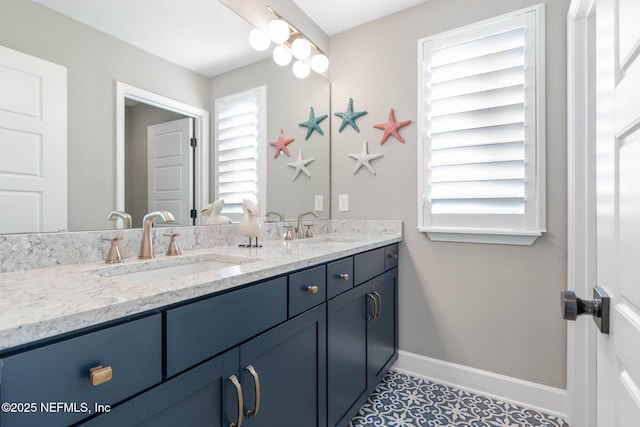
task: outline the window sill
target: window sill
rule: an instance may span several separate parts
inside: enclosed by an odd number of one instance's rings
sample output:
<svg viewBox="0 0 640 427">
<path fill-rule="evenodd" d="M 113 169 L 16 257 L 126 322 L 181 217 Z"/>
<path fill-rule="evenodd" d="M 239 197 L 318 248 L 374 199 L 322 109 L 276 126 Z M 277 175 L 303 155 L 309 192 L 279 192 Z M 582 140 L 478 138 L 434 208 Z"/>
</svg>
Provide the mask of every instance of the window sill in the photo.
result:
<svg viewBox="0 0 640 427">
<path fill-rule="evenodd" d="M 546 230 L 523 230 L 501 229 L 475 229 L 455 228 L 433 227 L 419 227 L 418 231 L 427 233 L 431 241 L 457 242 L 495 244 L 531 246 L 537 238 L 541 236 Z"/>
</svg>

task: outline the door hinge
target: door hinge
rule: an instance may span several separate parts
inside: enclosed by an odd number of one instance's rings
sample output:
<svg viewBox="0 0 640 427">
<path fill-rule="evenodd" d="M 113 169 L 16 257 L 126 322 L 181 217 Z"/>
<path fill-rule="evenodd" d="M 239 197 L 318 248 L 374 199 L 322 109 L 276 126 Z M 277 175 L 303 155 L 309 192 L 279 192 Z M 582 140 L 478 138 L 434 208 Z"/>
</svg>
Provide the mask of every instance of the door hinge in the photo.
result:
<svg viewBox="0 0 640 427">
<path fill-rule="evenodd" d="M 192 209 L 190 212 L 190 216 L 192 219 L 196 219 L 197 217 L 197 211 L 196 209 Z"/>
<path fill-rule="evenodd" d="M 196 138 L 192 138 L 191 137 L 190 142 L 191 147 L 196 147 L 197 145 L 197 140 Z"/>
</svg>

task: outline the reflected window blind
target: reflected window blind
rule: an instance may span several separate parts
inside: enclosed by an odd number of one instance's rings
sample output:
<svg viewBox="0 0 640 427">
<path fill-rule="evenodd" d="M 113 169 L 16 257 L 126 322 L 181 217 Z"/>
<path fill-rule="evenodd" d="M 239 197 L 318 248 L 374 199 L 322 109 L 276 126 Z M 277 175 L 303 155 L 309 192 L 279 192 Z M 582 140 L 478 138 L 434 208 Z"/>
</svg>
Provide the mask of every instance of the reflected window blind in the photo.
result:
<svg viewBox="0 0 640 427">
<path fill-rule="evenodd" d="M 426 136 L 429 153 L 425 172 L 428 184 L 425 195 L 432 226 L 459 227 L 525 228 L 535 214 L 536 188 L 536 132 L 535 15 L 529 18 L 524 14 L 506 20 L 431 40 L 425 43 L 424 79 Z"/>
<path fill-rule="evenodd" d="M 224 200 L 225 204 L 223 214 L 236 220 L 242 216 L 242 199 L 248 199 L 256 203 L 260 200 L 259 171 L 259 145 L 262 138 L 261 131 L 262 125 L 262 104 L 261 93 L 259 89 L 249 91 L 216 100 L 216 118 L 217 122 L 216 149 L 217 162 L 216 177 L 216 198 Z"/>
</svg>

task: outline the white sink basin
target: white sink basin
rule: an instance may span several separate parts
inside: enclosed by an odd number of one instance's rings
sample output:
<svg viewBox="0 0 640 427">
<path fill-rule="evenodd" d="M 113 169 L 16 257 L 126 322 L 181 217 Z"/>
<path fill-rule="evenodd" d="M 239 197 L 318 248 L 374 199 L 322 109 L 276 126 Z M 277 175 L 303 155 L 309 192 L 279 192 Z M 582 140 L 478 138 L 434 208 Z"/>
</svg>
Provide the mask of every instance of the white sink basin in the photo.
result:
<svg viewBox="0 0 640 427">
<path fill-rule="evenodd" d="M 91 273 L 112 278 L 122 283 L 135 284 L 145 284 L 174 279 L 194 274 L 218 271 L 224 276 L 235 274 L 239 272 L 239 265 L 256 261 L 258 259 L 235 257 L 223 257 L 215 255 L 201 255 L 201 256 L 166 258 L 129 264 L 124 264 L 92 270 Z"/>
</svg>

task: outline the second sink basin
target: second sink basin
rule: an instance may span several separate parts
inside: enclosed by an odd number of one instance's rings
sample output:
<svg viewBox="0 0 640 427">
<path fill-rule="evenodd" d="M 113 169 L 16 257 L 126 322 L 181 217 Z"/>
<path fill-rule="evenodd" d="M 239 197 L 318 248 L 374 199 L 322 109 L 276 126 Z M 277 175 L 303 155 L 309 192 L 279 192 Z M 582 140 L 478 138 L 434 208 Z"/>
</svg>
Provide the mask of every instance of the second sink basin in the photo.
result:
<svg viewBox="0 0 640 427">
<path fill-rule="evenodd" d="M 223 257 L 215 255 L 202 255 L 200 256 L 167 258 L 128 264 L 124 264 L 92 270 L 91 273 L 106 277 L 111 277 L 119 282 L 131 284 L 145 284 L 174 279 L 184 276 L 214 271 L 219 271 L 226 276 L 239 272 L 238 265 L 258 261 L 252 258 L 230 257 Z"/>
</svg>

